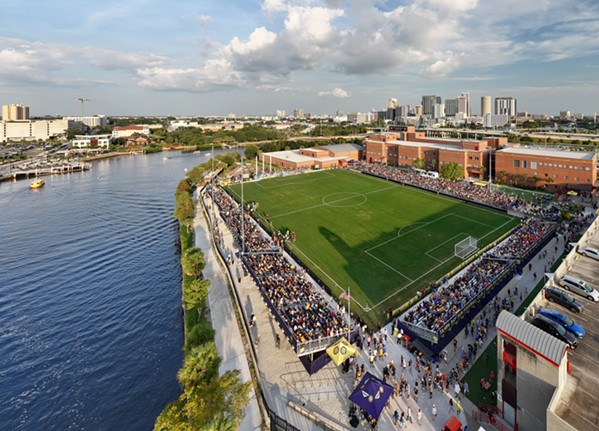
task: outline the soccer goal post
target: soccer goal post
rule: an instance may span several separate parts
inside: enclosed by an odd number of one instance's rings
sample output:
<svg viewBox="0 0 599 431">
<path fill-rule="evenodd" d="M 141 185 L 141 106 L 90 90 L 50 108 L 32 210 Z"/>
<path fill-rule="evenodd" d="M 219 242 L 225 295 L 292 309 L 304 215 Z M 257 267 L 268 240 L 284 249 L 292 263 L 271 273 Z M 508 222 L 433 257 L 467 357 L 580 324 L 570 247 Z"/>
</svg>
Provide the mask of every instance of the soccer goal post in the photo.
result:
<svg viewBox="0 0 599 431">
<path fill-rule="evenodd" d="M 469 235 L 467 238 L 455 244 L 455 248 L 454 252 L 455 256 L 462 259 L 466 259 L 466 258 L 474 253 L 478 250 L 477 239 Z"/>
</svg>

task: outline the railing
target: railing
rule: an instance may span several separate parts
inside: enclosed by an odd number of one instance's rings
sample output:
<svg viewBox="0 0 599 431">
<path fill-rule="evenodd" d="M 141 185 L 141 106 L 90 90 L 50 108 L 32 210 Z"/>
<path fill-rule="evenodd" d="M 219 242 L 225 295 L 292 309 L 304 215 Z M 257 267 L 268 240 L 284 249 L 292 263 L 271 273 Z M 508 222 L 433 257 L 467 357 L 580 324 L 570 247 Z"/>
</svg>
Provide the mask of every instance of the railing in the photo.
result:
<svg viewBox="0 0 599 431">
<path fill-rule="evenodd" d="M 471 412 L 473 419 L 479 422 L 487 423 L 491 425 L 500 431 L 514 431 L 514 428 L 509 425 L 499 418 L 493 412 L 490 416 L 489 413 L 478 410 L 474 410 Z"/>
</svg>

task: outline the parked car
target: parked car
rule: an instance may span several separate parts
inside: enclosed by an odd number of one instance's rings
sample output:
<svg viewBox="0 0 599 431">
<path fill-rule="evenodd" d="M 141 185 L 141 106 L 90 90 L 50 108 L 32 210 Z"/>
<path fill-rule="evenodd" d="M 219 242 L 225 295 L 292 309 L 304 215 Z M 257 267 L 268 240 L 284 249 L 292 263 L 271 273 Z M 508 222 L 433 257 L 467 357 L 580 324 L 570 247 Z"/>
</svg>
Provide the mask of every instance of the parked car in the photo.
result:
<svg viewBox="0 0 599 431">
<path fill-rule="evenodd" d="M 554 302 L 567 308 L 574 312 L 581 313 L 584 309 L 584 305 L 579 301 L 574 298 L 568 293 L 558 288 L 554 287 L 545 287 L 545 296 L 549 302 Z"/>
<path fill-rule="evenodd" d="M 584 329 L 581 325 L 577 323 L 571 318 L 565 314 L 551 308 L 541 307 L 538 311 L 538 313 L 560 324 L 565 329 L 570 332 L 574 335 L 579 339 L 583 337 L 585 333 Z"/>
<path fill-rule="evenodd" d="M 588 285 L 585 281 L 570 275 L 565 275 L 560 279 L 559 284 L 566 289 L 585 297 L 592 301 L 599 301 L 599 292 L 592 287 Z"/>
<path fill-rule="evenodd" d="M 591 247 L 587 247 L 579 246 L 577 249 L 578 252 L 584 256 L 586 256 L 592 258 L 596 260 L 599 260 L 599 251 L 597 248 Z"/>
<path fill-rule="evenodd" d="M 574 350 L 577 346 L 577 341 L 575 336 L 571 333 L 565 330 L 561 325 L 554 321 L 542 315 L 538 315 L 530 322 L 535 326 L 547 333 L 557 338 L 566 343 Z"/>
</svg>

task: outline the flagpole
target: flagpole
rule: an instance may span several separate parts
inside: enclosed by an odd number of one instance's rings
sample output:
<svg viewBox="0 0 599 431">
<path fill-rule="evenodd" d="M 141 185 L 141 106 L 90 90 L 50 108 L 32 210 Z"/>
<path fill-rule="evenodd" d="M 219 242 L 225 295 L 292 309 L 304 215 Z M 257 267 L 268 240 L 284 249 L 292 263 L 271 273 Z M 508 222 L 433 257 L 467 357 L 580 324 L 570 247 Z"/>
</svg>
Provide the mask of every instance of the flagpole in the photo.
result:
<svg viewBox="0 0 599 431">
<path fill-rule="evenodd" d="M 348 341 L 351 345 L 351 299 L 350 286 L 348 286 L 348 316 L 349 320 L 348 329 Z"/>
</svg>

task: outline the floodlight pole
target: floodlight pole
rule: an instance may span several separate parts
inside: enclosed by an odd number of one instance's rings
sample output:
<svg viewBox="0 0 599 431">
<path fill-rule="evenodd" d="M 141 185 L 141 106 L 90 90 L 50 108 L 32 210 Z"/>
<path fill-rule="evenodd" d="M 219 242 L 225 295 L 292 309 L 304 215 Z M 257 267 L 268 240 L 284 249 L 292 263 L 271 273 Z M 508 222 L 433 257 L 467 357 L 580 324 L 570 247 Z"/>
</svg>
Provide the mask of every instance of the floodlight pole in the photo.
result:
<svg viewBox="0 0 599 431">
<path fill-rule="evenodd" d="M 215 176 L 214 171 L 214 144 L 212 141 L 211 150 L 211 160 L 212 164 L 211 173 L 211 190 L 212 198 L 211 196 L 212 204 L 212 215 L 213 219 L 212 222 L 214 226 L 215 220 L 214 199 Z"/>
<path fill-rule="evenodd" d="M 243 256 L 245 252 L 245 241 L 244 220 L 244 189 L 243 185 L 244 169 L 244 155 L 242 152 L 241 157 L 241 256 Z"/>
</svg>

